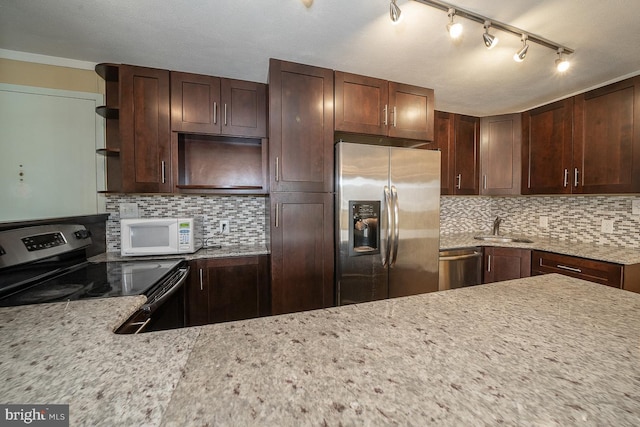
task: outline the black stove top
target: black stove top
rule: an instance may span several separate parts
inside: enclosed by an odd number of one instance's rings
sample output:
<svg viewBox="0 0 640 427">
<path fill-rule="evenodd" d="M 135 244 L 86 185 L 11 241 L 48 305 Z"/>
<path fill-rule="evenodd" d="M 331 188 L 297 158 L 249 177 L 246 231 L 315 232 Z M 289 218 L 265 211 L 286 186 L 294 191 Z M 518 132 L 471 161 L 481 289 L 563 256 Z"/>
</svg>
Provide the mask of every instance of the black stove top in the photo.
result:
<svg viewBox="0 0 640 427">
<path fill-rule="evenodd" d="M 72 265 L 72 261 L 27 266 L 7 272 L 0 272 L 0 306 L 11 306 L 93 298 L 100 298 L 144 294 L 148 295 L 161 280 L 182 262 L 182 260 L 137 260 L 100 263 L 84 262 Z"/>
</svg>

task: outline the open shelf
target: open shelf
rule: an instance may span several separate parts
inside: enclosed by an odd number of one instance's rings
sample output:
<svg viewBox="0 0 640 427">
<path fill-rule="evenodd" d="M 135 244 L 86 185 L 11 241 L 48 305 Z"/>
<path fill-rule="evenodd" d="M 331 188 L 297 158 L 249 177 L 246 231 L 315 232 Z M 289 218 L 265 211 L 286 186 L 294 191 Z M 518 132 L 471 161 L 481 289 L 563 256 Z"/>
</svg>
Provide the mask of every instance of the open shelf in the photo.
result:
<svg viewBox="0 0 640 427">
<path fill-rule="evenodd" d="M 117 82 L 119 79 L 119 67 L 117 64 L 105 63 L 100 63 L 95 66 L 95 70 L 97 74 L 107 82 Z"/>
<path fill-rule="evenodd" d="M 102 155 L 110 157 L 118 157 L 120 154 L 120 149 L 105 148 L 101 148 L 96 150 L 96 153 Z"/>
<path fill-rule="evenodd" d="M 267 193 L 266 174 L 266 139 L 237 138 L 207 135 L 187 134 L 177 134 L 178 170 L 178 177 L 175 187 L 182 192 L 199 193 L 241 193 L 262 194 Z"/>
<path fill-rule="evenodd" d="M 98 106 L 95 110 L 97 114 L 107 119 L 119 119 L 119 110 L 120 109 L 111 107 L 103 106 Z"/>
</svg>

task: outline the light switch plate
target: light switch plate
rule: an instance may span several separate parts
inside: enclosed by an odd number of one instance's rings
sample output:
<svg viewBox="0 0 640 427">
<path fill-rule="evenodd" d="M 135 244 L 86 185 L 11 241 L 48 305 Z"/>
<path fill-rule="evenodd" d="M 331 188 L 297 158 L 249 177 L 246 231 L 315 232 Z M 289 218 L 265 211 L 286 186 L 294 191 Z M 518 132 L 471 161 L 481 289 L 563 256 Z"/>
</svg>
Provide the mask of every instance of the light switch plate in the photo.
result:
<svg viewBox="0 0 640 427">
<path fill-rule="evenodd" d="M 614 225 L 614 220 L 604 219 L 603 218 L 601 225 L 601 232 L 605 234 L 612 234 L 614 230 L 613 231 Z"/>
<path fill-rule="evenodd" d="M 121 219 L 132 218 L 138 218 L 139 216 L 138 207 L 137 203 L 121 203 L 119 207 L 120 217 Z"/>
<path fill-rule="evenodd" d="M 640 215 L 640 199 L 638 199 L 632 201 L 632 214 L 635 215 Z"/>
<path fill-rule="evenodd" d="M 549 217 L 547 216 L 540 216 L 539 219 L 539 226 L 542 228 L 548 228 L 549 226 Z"/>
</svg>

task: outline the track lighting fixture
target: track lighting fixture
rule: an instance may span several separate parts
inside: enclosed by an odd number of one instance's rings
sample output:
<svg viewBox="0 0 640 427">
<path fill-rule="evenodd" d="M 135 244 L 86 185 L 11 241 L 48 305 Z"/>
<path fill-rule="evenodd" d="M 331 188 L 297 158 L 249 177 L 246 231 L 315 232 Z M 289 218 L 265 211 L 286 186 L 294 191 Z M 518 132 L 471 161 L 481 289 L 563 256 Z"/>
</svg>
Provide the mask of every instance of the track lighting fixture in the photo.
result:
<svg viewBox="0 0 640 427">
<path fill-rule="evenodd" d="M 396 0 L 391 0 L 390 5 L 390 18 L 394 24 L 396 24 L 400 22 L 402 17 L 401 10 L 397 4 L 396 5 Z"/>
<path fill-rule="evenodd" d="M 485 21 L 484 26 L 485 31 L 483 35 L 483 41 L 488 50 L 489 49 L 490 49 L 497 45 L 499 39 L 493 35 L 489 34 L 488 30 L 491 26 L 491 22 L 489 21 Z"/>
<path fill-rule="evenodd" d="M 521 49 L 516 52 L 513 57 L 514 61 L 518 62 L 522 62 L 525 58 L 529 47 L 527 43 L 527 35 L 523 34 L 522 33 L 521 40 L 523 45 Z"/>
<path fill-rule="evenodd" d="M 564 49 L 559 47 L 557 52 L 558 58 L 555 60 L 556 70 L 562 73 L 566 71 L 567 71 L 570 66 L 570 62 L 565 58 L 563 58 Z"/>
<path fill-rule="evenodd" d="M 454 16 L 456 15 L 460 18 L 465 18 L 478 23 L 484 25 L 483 42 L 487 48 L 491 48 L 497 44 L 498 38 L 488 32 L 490 28 L 512 34 L 521 38 L 522 42 L 522 47 L 514 56 L 514 60 L 518 62 L 522 62 L 526 56 L 529 46 L 526 42 L 530 41 L 558 52 L 558 58 L 556 61 L 556 66 L 559 71 L 568 69 L 569 63 L 565 56 L 575 53 L 572 49 L 511 25 L 497 21 L 468 10 L 462 9 L 454 5 L 444 1 L 438 0 L 415 0 L 415 1 L 443 11 L 447 12 L 449 19 L 447 26 L 447 30 L 452 38 L 456 38 L 460 36 L 462 32 L 462 27 L 461 23 L 454 23 Z M 394 0 L 391 4 L 395 4 Z"/>
<path fill-rule="evenodd" d="M 446 27 L 448 31 L 451 38 L 455 39 L 459 38 L 462 33 L 463 29 L 462 24 L 458 22 L 459 23 L 454 23 L 454 17 L 456 13 L 455 9 L 451 8 L 448 11 L 449 22 Z"/>
</svg>

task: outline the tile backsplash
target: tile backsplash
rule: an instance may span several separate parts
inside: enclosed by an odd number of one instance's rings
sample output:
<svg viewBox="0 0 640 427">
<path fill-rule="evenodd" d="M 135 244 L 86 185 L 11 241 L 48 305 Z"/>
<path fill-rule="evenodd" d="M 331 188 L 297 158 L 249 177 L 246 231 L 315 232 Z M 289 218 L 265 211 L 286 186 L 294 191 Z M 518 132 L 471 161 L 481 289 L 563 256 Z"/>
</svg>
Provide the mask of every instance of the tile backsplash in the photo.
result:
<svg viewBox="0 0 640 427">
<path fill-rule="evenodd" d="M 471 232 L 490 232 L 493 220 L 497 215 L 503 219 L 500 228 L 502 234 L 519 234 L 546 237 L 567 241 L 591 243 L 629 248 L 640 248 L 640 215 L 632 215 L 632 202 L 640 199 L 640 195 L 620 196 L 525 196 L 517 197 L 445 196 L 441 197 L 441 232 L 446 233 Z M 603 219 L 614 220 L 613 233 L 602 233 L 601 224 Z M 541 216 L 548 217 L 548 227 L 539 227 Z"/>
<path fill-rule="evenodd" d="M 480 232 L 485 233 L 490 232 L 493 220 L 497 215 L 502 218 L 501 233 L 547 237 L 568 241 L 592 243 L 640 249 L 640 215 L 632 215 L 632 200 L 640 200 L 640 195 L 624 196 L 535 196 L 503 197 L 467 196 L 441 196 L 440 228 L 442 233 Z M 179 195 L 106 195 L 106 209 L 110 216 L 107 222 L 107 250 L 119 252 L 120 248 L 119 203 L 137 203 L 141 218 L 184 216 L 203 216 L 207 244 L 228 246 L 242 244 L 263 245 L 268 243 L 268 227 L 266 213 L 268 198 L 256 196 L 201 196 Z M 217 234 L 218 222 L 224 219 L 230 220 L 230 233 L 226 235 Z M 614 220 L 613 234 L 601 233 L 602 219 Z M 549 226 L 545 228 L 539 225 L 541 216 L 547 216 Z"/>
<path fill-rule="evenodd" d="M 120 219 L 119 208 L 121 203 L 137 203 L 139 217 L 144 218 L 202 216 L 204 221 L 205 235 L 205 240 L 208 246 L 218 245 L 227 246 L 242 244 L 251 245 L 263 245 L 267 243 L 266 205 L 268 198 L 256 196 L 202 196 L 180 195 L 106 195 L 106 210 L 110 215 L 107 221 L 107 251 L 114 252 L 120 252 Z M 218 225 L 220 220 L 229 220 L 229 234 L 218 234 Z"/>
</svg>

